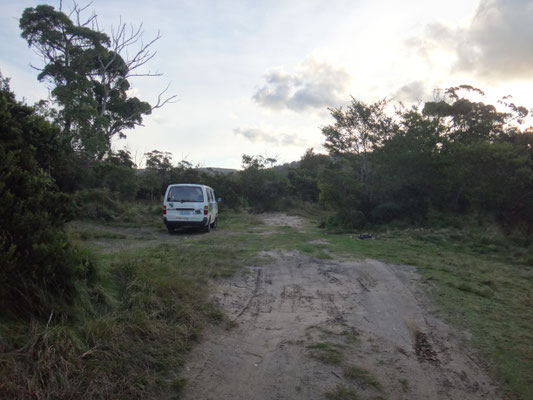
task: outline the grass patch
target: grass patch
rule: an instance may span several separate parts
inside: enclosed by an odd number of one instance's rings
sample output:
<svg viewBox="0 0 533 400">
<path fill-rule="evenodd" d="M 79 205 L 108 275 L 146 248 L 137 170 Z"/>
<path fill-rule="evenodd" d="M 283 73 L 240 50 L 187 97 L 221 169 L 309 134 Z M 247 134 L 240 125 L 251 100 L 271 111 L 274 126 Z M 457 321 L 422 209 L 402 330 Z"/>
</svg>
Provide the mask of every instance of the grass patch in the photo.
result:
<svg viewBox="0 0 533 400">
<path fill-rule="evenodd" d="M 365 387 L 370 386 L 376 389 L 381 390 L 382 386 L 380 382 L 367 370 L 363 368 L 351 365 L 353 366 L 346 366 L 343 371 L 344 376 L 355 381 L 365 388 Z"/>
<path fill-rule="evenodd" d="M 309 351 L 310 356 L 326 364 L 335 365 L 339 365 L 343 361 L 344 357 L 342 350 L 343 346 L 335 343 L 327 342 L 320 342 L 305 346 Z"/>
<path fill-rule="evenodd" d="M 312 325 L 308 327 L 307 326 L 307 330 L 314 330 L 318 332 L 320 339 L 324 340 L 330 338 L 337 338 L 341 339 L 345 343 L 349 345 L 357 343 L 359 340 L 359 332 L 353 327 L 345 326 L 342 331 L 334 330 L 318 325 Z"/>
<path fill-rule="evenodd" d="M 341 335 L 346 343 L 349 344 L 354 344 L 358 342 L 360 338 L 359 336 L 360 336 L 358 332 L 353 328 L 349 328 L 351 329 L 346 329 L 341 332 Z"/>
<path fill-rule="evenodd" d="M 401 386 L 403 392 L 406 393 L 409 391 L 409 381 L 406 379 L 400 379 L 399 382 Z"/>
<path fill-rule="evenodd" d="M 126 239 L 129 237 L 123 234 L 101 230 L 95 229 L 84 229 L 82 230 L 72 230 L 70 234 L 74 239 L 83 240 L 108 239 Z"/>
<path fill-rule="evenodd" d="M 244 213 L 228 210 L 226 211 L 222 211 L 219 216 L 221 227 L 234 231 L 240 231 L 245 232 L 251 229 L 256 228 L 264 228 L 264 222 L 256 214 Z"/>
<path fill-rule="evenodd" d="M 325 393 L 326 399 L 331 400 L 359 400 L 360 398 L 359 394 L 354 390 L 344 385 L 337 385 L 334 389 Z"/>
</svg>

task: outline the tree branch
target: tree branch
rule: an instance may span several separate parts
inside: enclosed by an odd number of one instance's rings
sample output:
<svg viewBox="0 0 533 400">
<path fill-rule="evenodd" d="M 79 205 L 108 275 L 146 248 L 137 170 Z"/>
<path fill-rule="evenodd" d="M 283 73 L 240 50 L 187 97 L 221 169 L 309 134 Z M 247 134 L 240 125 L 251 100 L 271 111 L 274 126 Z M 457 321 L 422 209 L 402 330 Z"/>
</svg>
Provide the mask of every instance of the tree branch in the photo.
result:
<svg viewBox="0 0 533 400">
<path fill-rule="evenodd" d="M 74 14 L 76 17 L 76 22 L 78 26 L 86 27 L 88 25 L 92 23 L 92 21 L 96 20 L 97 16 L 94 11 L 91 15 L 86 21 L 82 23 L 81 20 L 81 14 L 93 4 L 93 2 L 92 1 L 83 7 L 80 7 L 76 1 L 73 1 L 73 7 L 70 13 L 68 15 L 70 19 Z"/>
<path fill-rule="evenodd" d="M 172 82 L 171 81 L 163 91 L 158 94 L 158 97 L 156 105 L 151 107 L 151 110 L 157 109 L 162 107 L 166 104 L 169 103 L 173 103 L 177 102 L 176 97 L 177 99 L 177 95 L 173 95 L 163 99 L 164 94 L 166 93 L 170 86 Z"/>
</svg>

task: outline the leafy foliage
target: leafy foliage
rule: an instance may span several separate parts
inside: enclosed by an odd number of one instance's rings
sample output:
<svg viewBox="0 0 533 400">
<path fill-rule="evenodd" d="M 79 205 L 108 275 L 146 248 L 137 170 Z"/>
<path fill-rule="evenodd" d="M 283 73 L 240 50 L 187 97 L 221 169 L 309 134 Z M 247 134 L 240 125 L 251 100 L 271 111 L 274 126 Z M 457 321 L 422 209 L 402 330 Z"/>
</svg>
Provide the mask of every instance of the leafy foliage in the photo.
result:
<svg viewBox="0 0 533 400">
<path fill-rule="evenodd" d="M 348 228 L 360 228 L 369 223 L 383 223 L 400 218 L 421 222 L 431 210 L 448 213 L 484 215 L 494 217 L 509 227 L 520 226 L 528 233 L 533 229 L 533 161 L 531 128 L 521 129 L 528 112 L 524 107 L 517 106 L 506 97 L 500 103 L 500 107 L 470 100 L 472 96 L 482 96 L 483 92 L 466 84 L 447 89 L 444 99 L 426 103 L 422 108 L 416 106 L 409 109 L 399 108 L 393 119 L 385 113 L 384 102 L 367 105 L 354 99 L 345 111 L 341 108 L 330 110 L 335 123 L 322 129 L 332 161 L 320 178 L 320 198 L 323 203 L 337 211 L 337 216 L 329 222 Z"/>
<path fill-rule="evenodd" d="M 152 109 L 149 104 L 127 94 L 130 85 L 127 79 L 130 67 L 112 44 L 111 40 L 105 33 L 94 30 L 80 23 L 76 24 L 65 14 L 48 5 L 26 8 L 20 20 L 21 36 L 45 59 L 45 64 L 38 76 L 39 81 L 46 80 L 52 84 L 51 96 L 58 108 L 56 121 L 75 149 L 84 150 L 92 157 L 100 159 L 110 150 L 112 137 L 117 135 L 124 137 L 123 131 L 141 124 L 143 115 L 150 114 Z"/>
<path fill-rule="evenodd" d="M 56 190 L 54 181 L 49 172 L 54 170 L 53 160 L 49 157 L 61 150 L 58 130 L 41 117 L 37 116 L 31 108 L 17 102 L 6 81 L 2 79 L 0 90 L 0 190 L 0 248 L 3 255 L 0 261 L 0 309 L 2 314 L 22 315 L 35 314 L 41 316 L 47 315 L 55 303 L 69 302 L 74 298 L 76 279 L 90 277 L 92 270 L 87 261 L 83 261 L 60 227 L 68 216 L 69 203 L 67 197 Z"/>
<path fill-rule="evenodd" d="M 353 153 L 360 154 L 364 154 L 370 152 L 374 147 L 379 147 L 386 138 L 391 134 L 394 129 L 394 125 L 392 119 L 386 115 L 385 111 L 388 101 L 382 100 L 369 105 L 353 98 L 351 102 L 345 110 L 341 107 L 329 111 L 336 122 L 332 125 L 322 127 L 322 132 L 326 139 L 324 146 L 333 154 Z"/>
</svg>

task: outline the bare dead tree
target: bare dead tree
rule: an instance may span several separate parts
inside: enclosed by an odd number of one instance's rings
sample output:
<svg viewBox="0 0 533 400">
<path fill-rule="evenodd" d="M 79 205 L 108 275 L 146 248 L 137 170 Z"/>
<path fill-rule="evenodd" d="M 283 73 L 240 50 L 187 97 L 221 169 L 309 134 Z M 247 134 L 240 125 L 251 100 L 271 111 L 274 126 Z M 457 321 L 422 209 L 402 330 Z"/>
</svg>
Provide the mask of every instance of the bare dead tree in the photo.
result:
<svg viewBox="0 0 533 400">
<path fill-rule="evenodd" d="M 157 51 L 152 51 L 152 47 L 156 42 L 162 38 L 160 31 L 157 32 L 156 36 L 144 43 L 143 36 L 144 32 L 142 23 L 136 27 L 131 24 L 129 26 L 121 20 L 116 30 L 112 28 L 111 43 L 112 50 L 124 59 L 127 69 L 127 78 L 136 77 L 149 77 L 162 76 L 163 74 L 158 71 L 153 72 L 149 70 L 145 73 L 138 70 L 149 62 L 157 55 Z M 166 104 L 176 102 L 177 95 L 164 96 L 170 88 L 171 82 L 166 86 L 158 95 L 156 105 L 152 107 L 152 110 L 161 108 Z M 129 50 L 134 45 L 138 45 L 137 49 L 134 53 L 130 55 Z"/>
<path fill-rule="evenodd" d="M 159 77 L 164 75 L 158 71 L 140 71 L 141 67 L 145 66 L 157 55 L 157 51 L 153 49 L 154 44 L 162 38 L 160 31 L 152 38 L 145 42 L 144 37 L 143 23 L 141 23 L 137 26 L 125 23 L 120 16 L 119 22 L 116 28 L 111 26 L 110 46 L 112 56 L 105 59 L 98 57 L 99 71 L 98 76 L 103 87 L 107 88 L 104 92 L 104 97 L 108 98 L 110 94 L 109 83 L 118 78 L 122 72 L 113 68 L 119 57 L 124 62 L 125 66 L 126 74 L 122 77 L 126 79 L 137 77 Z M 91 2 L 84 6 L 80 6 L 76 1 L 73 1 L 73 5 L 68 17 L 74 17 L 77 25 L 85 27 L 90 26 L 94 30 L 98 32 L 103 32 L 100 28 L 98 20 L 98 15 L 93 11 L 87 19 L 83 20 L 82 15 L 92 4 Z M 167 104 L 177 102 L 177 95 L 170 95 L 166 96 L 172 82 L 169 82 L 165 88 L 157 95 L 157 101 L 155 105 L 151 107 L 152 111 L 161 108 Z M 100 116 L 106 112 L 105 100 L 100 110 Z M 62 7 L 62 0 L 60 1 L 60 10 Z"/>
</svg>

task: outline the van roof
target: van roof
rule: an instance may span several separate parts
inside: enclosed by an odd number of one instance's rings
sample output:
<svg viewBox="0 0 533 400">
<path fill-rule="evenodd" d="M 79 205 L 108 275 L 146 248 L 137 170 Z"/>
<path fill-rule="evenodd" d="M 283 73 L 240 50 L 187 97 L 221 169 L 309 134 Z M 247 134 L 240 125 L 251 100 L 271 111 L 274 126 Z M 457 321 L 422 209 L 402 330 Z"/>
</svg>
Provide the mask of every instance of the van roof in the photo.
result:
<svg viewBox="0 0 533 400">
<path fill-rule="evenodd" d="M 169 187 L 180 186 L 188 186 L 205 187 L 211 189 L 213 189 L 212 188 L 206 185 L 201 184 L 187 183 L 183 183 L 179 184 L 170 184 Z"/>
</svg>

